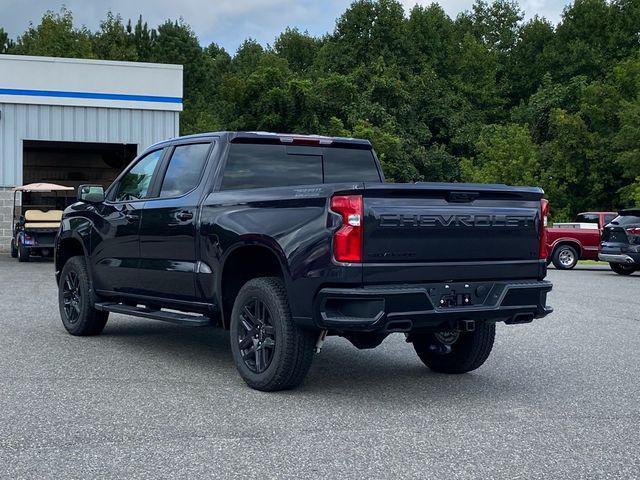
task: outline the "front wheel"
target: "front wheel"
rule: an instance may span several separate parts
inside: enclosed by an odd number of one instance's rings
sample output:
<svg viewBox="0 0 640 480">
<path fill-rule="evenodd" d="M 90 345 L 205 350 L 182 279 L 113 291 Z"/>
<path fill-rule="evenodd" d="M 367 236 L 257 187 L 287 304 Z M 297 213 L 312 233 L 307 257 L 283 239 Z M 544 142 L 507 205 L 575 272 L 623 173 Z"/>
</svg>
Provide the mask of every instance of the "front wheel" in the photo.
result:
<svg viewBox="0 0 640 480">
<path fill-rule="evenodd" d="M 91 285 L 85 258 L 81 256 L 74 256 L 67 261 L 62 270 L 59 283 L 59 308 L 62 321 L 65 328 L 71 335 L 80 336 L 98 335 L 103 330 L 108 318 L 108 312 L 96 310 L 93 305 Z"/>
<path fill-rule="evenodd" d="M 30 260 L 30 249 L 24 245 L 21 241 L 18 241 L 17 253 L 17 257 L 19 262 L 29 262 Z"/>
<path fill-rule="evenodd" d="M 416 335 L 413 340 L 414 349 L 424 364 L 435 372 L 451 374 L 459 374 L 469 372 L 478 368 L 486 361 L 492 349 L 495 336 L 495 323 L 485 322 L 477 322 L 475 331 L 469 332 L 445 331 L 434 333 L 428 333 Z"/>
<path fill-rule="evenodd" d="M 611 270 L 620 275 L 631 275 L 636 269 L 634 266 L 617 263 L 609 263 Z"/>
<path fill-rule="evenodd" d="M 235 300 L 231 317 L 230 330 L 231 349 L 236 366 L 242 378 L 252 388 L 263 391 L 274 391 L 294 388 L 302 382 L 308 371 L 312 361 L 315 338 L 314 332 L 300 328 L 292 320 L 284 284 L 279 278 L 264 277 L 250 280 L 240 290 Z"/>
<path fill-rule="evenodd" d="M 579 259 L 578 253 L 574 247 L 567 245 L 561 245 L 555 249 L 552 257 L 552 261 L 555 267 L 562 270 L 573 269 L 576 265 Z"/>
</svg>

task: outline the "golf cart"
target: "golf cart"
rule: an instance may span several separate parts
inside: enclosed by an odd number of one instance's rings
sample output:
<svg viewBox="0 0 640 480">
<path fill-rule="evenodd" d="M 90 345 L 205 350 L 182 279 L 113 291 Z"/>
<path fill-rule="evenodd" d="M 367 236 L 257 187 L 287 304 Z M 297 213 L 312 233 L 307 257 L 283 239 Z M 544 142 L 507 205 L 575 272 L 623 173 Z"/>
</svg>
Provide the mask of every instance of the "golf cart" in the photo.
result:
<svg viewBox="0 0 640 480">
<path fill-rule="evenodd" d="M 27 262 L 33 254 L 44 257 L 52 255 L 56 235 L 59 229 L 63 211 L 70 202 L 66 192 L 75 190 L 74 188 L 48 183 L 33 183 L 14 188 L 13 217 L 11 248 L 11 256 L 22 262 Z M 17 205 L 18 192 L 21 196 L 19 205 Z"/>
</svg>

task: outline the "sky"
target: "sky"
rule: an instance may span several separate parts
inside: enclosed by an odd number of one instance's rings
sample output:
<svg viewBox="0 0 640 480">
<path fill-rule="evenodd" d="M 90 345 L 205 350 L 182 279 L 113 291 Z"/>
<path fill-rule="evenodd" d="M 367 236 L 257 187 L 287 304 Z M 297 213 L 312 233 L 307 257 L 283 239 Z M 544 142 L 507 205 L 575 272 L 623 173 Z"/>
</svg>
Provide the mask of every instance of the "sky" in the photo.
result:
<svg viewBox="0 0 640 480">
<path fill-rule="evenodd" d="M 168 18 L 174 19 L 182 17 L 194 30 L 203 46 L 215 42 L 231 53 L 235 52 L 242 41 L 249 37 L 264 45 L 273 43 L 274 38 L 288 26 L 317 35 L 332 31 L 336 20 L 350 4 L 351 0 L 130 0 L 67 0 L 61 1 L 33 0 L 0 0 L 0 25 L 14 38 L 25 30 L 31 22 L 38 23 L 43 13 L 48 10 L 58 11 L 63 4 L 73 12 L 76 24 L 96 30 L 107 11 L 121 14 L 125 20 L 130 18 L 137 19 L 140 14 L 153 28 Z M 536 15 L 543 16 L 555 23 L 559 20 L 563 9 L 570 0 L 520 0 L 520 6 L 525 11 L 526 19 Z M 473 0 L 439 0 L 438 2 L 450 16 L 455 17 L 458 13 L 471 7 Z M 416 4 L 431 4 L 434 0 L 401 0 L 407 10 Z"/>
</svg>

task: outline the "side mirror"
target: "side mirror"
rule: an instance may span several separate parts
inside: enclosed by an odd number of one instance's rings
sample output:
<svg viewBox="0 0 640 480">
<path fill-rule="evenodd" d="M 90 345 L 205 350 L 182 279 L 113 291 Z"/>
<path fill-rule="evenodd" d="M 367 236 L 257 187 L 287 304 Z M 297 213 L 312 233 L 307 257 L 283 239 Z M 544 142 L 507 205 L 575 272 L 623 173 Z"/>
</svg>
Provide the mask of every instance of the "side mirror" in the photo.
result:
<svg viewBox="0 0 640 480">
<path fill-rule="evenodd" d="M 77 200 L 89 203 L 101 203 L 105 201 L 104 188 L 100 185 L 79 185 L 77 193 Z"/>
</svg>

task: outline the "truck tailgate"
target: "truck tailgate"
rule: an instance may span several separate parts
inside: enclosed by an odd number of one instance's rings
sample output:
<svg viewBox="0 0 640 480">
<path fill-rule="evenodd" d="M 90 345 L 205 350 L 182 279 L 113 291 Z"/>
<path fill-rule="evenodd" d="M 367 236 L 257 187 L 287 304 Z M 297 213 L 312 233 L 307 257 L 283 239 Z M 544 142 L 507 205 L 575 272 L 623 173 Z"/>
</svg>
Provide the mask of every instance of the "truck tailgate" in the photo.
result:
<svg viewBox="0 0 640 480">
<path fill-rule="evenodd" d="M 363 283 L 388 282 L 390 278 L 397 282 L 412 282 L 442 280 L 467 280 L 541 278 L 544 274 L 544 260 L 539 260 L 541 221 L 540 201 L 543 194 L 542 189 L 499 185 L 459 184 L 435 184 L 424 183 L 399 185 L 389 184 L 366 184 L 364 189 L 363 256 Z"/>
</svg>

